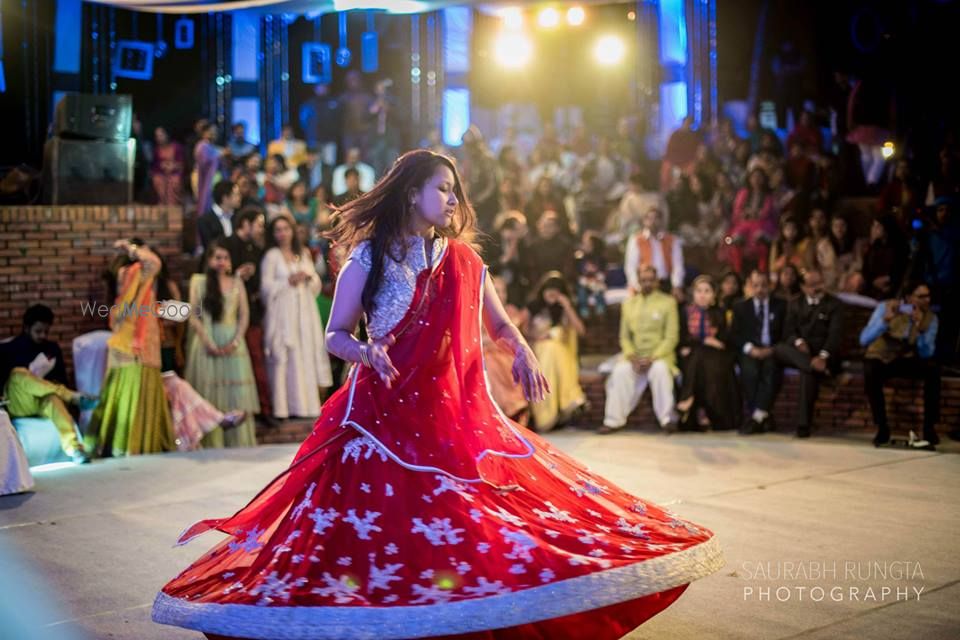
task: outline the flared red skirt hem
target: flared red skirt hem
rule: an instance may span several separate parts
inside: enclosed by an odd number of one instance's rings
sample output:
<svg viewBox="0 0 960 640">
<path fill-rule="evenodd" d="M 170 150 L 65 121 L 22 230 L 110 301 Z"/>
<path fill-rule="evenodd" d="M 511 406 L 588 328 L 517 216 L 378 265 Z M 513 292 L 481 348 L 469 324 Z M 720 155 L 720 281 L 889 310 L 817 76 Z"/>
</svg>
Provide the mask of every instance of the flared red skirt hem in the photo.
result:
<svg viewBox="0 0 960 640">
<path fill-rule="evenodd" d="M 604 614 L 599 610 L 619 604 L 632 602 L 637 606 L 631 619 L 629 606 L 616 609 L 630 624 L 612 638 L 624 634 L 673 602 L 690 582 L 714 573 L 725 563 L 716 536 L 678 552 L 545 585 L 475 599 L 419 605 L 391 606 L 266 606 L 187 601 L 161 592 L 153 603 L 153 621 L 229 637 L 269 640 L 396 640 L 411 638 L 436 638 L 438 634 L 457 635 L 502 629 L 586 613 Z M 601 640 L 591 630 L 590 640 Z M 589 637 L 578 633 L 567 638 Z"/>
</svg>

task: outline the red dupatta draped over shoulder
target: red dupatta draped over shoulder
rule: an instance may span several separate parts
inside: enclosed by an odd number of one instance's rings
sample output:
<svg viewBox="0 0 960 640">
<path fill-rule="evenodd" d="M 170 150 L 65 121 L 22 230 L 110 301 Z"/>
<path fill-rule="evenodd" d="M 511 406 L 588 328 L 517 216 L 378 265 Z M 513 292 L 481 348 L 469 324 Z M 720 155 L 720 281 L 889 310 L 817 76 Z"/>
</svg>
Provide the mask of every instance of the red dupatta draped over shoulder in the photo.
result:
<svg viewBox="0 0 960 640">
<path fill-rule="evenodd" d="M 330 442 L 343 438 L 354 438 L 349 445 L 354 455 L 371 456 L 375 447 L 409 470 L 443 474 L 463 483 L 485 483 L 507 491 L 517 486 L 509 459 L 533 456 L 533 445 L 501 412 L 490 396 L 483 364 L 481 330 L 485 266 L 472 247 L 452 239 L 434 268 L 421 271 L 410 308 L 392 332 L 397 341 L 387 352 L 400 375 L 389 390 L 372 369 L 355 365 L 347 385 L 339 390 L 326 402 L 312 432 L 299 449 L 290 468 L 269 484 L 249 505 L 230 518 L 200 521 L 180 536 L 180 545 L 213 528 L 233 535 L 261 522 L 271 522 L 281 515 L 314 472 L 313 456 Z"/>
</svg>

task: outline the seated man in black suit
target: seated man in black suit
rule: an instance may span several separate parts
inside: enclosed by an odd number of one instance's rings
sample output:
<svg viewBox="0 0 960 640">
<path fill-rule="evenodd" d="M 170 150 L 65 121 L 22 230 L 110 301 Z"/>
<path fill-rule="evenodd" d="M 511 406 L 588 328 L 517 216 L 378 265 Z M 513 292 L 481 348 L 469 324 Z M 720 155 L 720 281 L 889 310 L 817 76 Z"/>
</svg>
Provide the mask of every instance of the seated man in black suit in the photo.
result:
<svg viewBox="0 0 960 640">
<path fill-rule="evenodd" d="M 774 357 L 774 346 L 781 341 L 786 314 L 786 302 L 779 298 L 771 298 L 769 276 L 764 272 L 754 269 L 748 278 L 754 296 L 736 303 L 733 308 L 733 341 L 738 354 L 741 383 L 750 413 L 740 432 L 744 434 L 759 433 L 770 429 L 770 411 L 780 387 L 783 370 Z"/>
<path fill-rule="evenodd" d="M 204 251 L 215 238 L 231 236 L 233 232 L 232 223 L 233 212 L 239 208 L 241 200 L 239 188 L 229 180 L 222 180 L 213 187 L 213 202 L 212 209 L 201 216 L 198 220 L 198 230 Z"/>
<path fill-rule="evenodd" d="M 802 295 L 790 303 L 787 313 L 783 339 L 775 348 L 775 356 L 783 365 L 797 369 L 800 374 L 800 402 L 796 436 L 800 438 L 810 437 L 813 413 L 821 379 L 838 373 L 840 368 L 839 349 L 841 343 L 843 306 L 839 300 L 826 292 L 822 273 L 812 268 L 803 274 Z"/>
</svg>

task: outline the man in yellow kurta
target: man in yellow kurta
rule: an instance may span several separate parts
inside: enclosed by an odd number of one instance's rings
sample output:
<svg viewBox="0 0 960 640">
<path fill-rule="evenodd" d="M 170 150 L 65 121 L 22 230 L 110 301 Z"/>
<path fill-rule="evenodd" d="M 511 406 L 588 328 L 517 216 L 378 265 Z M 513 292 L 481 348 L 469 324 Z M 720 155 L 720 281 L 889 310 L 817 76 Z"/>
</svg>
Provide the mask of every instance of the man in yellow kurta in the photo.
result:
<svg viewBox="0 0 960 640">
<path fill-rule="evenodd" d="M 638 269 L 639 292 L 623 302 L 621 310 L 620 343 L 622 354 L 615 365 L 606 383 L 606 395 L 604 423 L 597 433 L 607 434 L 623 427 L 629 415 L 637 406 L 648 384 L 651 389 L 654 413 L 661 427 L 668 432 L 676 431 L 676 414 L 674 408 L 674 377 L 677 372 L 675 353 L 678 341 L 679 327 L 677 303 L 673 297 L 658 290 L 658 274 L 654 267 L 646 265 Z"/>
</svg>

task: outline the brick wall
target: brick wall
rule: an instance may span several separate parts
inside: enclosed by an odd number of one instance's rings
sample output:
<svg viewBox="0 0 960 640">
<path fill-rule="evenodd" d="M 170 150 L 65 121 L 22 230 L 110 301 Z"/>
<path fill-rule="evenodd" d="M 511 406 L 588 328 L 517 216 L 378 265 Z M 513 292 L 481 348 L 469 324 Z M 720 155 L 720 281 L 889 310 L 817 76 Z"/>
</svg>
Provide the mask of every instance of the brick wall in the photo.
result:
<svg viewBox="0 0 960 640">
<path fill-rule="evenodd" d="M 0 207 L 0 339 L 20 333 L 23 313 L 30 304 L 42 303 L 51 307 L 57 316 L 50 337 L 58 342 L 63 350 L 69 373 L 72 378 L 72 339 L 91 330 L 107 328 L 106 319 L 82 314 L 81 303 L 109 304 L 101 276 L 115 252 L 111 245 L 118 239 L 136 236 L 144 239 L 166 260 L 173 276 L 181 281 L 186 262 L 180 257 L 183 213 L 180 207 L 115 206 L 33 206 L 29 207 Z"/>
</svg>

